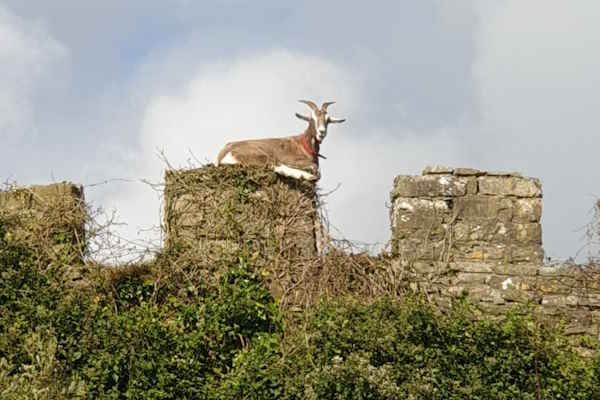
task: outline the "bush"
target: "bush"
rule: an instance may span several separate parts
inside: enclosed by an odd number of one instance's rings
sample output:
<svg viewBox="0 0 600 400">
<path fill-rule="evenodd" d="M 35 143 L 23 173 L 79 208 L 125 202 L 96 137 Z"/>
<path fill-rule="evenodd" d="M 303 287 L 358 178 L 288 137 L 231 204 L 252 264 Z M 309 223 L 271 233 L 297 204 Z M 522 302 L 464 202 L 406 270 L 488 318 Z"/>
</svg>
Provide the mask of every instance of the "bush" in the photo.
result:
<svg viewBox="0 0 600 400">
<path fill-rule="evenodd" d="M 163 256 L 159 265 L 148 264 L 117 271 L 98 271 L 88 289 L 73 289 L 64 283 L 60 266 L 49 268 L 47 260 L 22 243 L 16 243 L 0 221 L 0 399 L 70 399 L 74 398 L 129 399 L 451 399 L 596 399 L 600 398 L 600 356 L 589 360 L 578 355 L 562 333 L 539 325 L 530 314 L 512 313 L 502 321 L 478 320 L 466 303 L 458 303 L 445 316 L 420 298 L 381 299 L 369 305 L 351 297 L 323 303 L 299 316 L 289 317 L 285 326 L 277 303 L 264 286 L 261 276 L 242 257 L 212 282 L 184 281 L 186 266 L 178 265 L 177 283 L 163 268 L 169 263 Z"/>
<path fill-rule="evenodd" d="M 597 373 L 600 357 L 594 362 L 577 355 L 562 335 L 537 325 L 530 316 L 511 314 L 503 322 L 477 321 L 467 305 L 459 304 L 447 315 L 438 315 L 430 305 L 418 299 L 396 302 L 382 299 L 371 305 L 364 305 L 355 300 L 349 299 L 322 305 L 308 316 L 305 328 L 286 338 L 278 348 L 272 341 L 263 340 L 261 344 L 238 356 L 232 372 L 221 388 L 226 395 L 222 398 L 351 399 L 465 399 L 547 399 L 551 398 L 592 399 L 600 395 L 600 377 Z"/>
</svg>

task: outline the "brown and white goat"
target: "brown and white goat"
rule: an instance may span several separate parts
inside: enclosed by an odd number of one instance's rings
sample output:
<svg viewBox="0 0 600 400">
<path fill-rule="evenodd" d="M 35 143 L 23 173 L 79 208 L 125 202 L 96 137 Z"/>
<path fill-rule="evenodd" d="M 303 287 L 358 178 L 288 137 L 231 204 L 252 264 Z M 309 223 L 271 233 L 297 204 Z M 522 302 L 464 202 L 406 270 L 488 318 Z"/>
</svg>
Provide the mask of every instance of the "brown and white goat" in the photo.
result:
<svg viewBox="0 0 600 400">
<path fill-rule="evenodd" d="M 318 170 L 320 145 L 327 135 L 327 128 L 329 123 L 340 123 L 346 120 L 329 117 L 326 109 L 335 102 L 324 102 L 320 109 L 314 102 L 306 100 L 299 101 L 309 106 L 311 110 L 311 116 L 296 113 L 297 117 L 308 122 L 308 126 L 302 134 L 286 137 L 249 140 L 227 143 L 219 153 L 216 161 L 216 165 L 231 164 L 270 166 L 279 174 L 299 179 L 317 180 L 319 176 Z"/>
</svg>

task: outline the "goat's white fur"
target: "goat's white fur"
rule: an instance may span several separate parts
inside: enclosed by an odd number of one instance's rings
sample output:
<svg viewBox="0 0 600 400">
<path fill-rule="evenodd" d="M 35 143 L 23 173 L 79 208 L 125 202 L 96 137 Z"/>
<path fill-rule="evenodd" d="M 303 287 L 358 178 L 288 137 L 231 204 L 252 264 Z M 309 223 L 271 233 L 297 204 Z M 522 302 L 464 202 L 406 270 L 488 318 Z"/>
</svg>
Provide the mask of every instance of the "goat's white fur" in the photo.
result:
<svg viewBox="0 0 600 400">
<path fill-rule="evenodd" d="M 219 165 L 228 164 L 230 165 L 239 163 L 237 159 L 230 153 L 232 152 L 228 152 L 218 164 Z"/>
<path fill-rule="evenodd" d="M 305 171 L 287 166 L 283 164 L 280 164 L 273 169 L 276 173 L 297 179 L 315 180 L 316 176 Z"/>
</svg>

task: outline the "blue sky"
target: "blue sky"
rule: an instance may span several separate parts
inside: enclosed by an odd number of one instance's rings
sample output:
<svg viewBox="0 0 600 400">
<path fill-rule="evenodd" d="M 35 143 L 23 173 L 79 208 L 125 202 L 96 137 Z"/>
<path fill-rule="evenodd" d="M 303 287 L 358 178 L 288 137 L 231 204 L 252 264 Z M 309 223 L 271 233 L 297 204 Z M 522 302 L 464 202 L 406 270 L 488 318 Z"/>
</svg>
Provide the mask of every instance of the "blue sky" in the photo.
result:
<svg viewBox="0 0 600 400">
<path fill-rule="evenodd" d="M 186 166 L 191 158 L 212 161 L 223 142 L 250 137 L 283 136 L 304 129 L 293 113 L 304 110 L 296 99 L 337 100 L 331 111 L 349 121 L 333 127 L 321 151 L 329 158 L 323 162 L 321 187 L 326 191 L 341 185 L 327 200 L 330 219 L 336 235 L 363 242 L 386 242 L 389 238 L 387 201 L 395 174 L 417 174 L 430 163 L 498 170 L 517 170 L 541 178 L 544 188 L 544 247 L 550 256 L 564 258 L 574 255 L 583 244 L 581 228 L 589 221 L 595 196 L 599 195 L 600 170 L 594 166 L 600 142 L 596 113 L 600 106 L 597 73 L 600 62 L 600 3 L 592 1 L 443 1 L 307 2 L 285 4 L 274 1 L 123 1 L 84 2 L 72 0 L 0 0 L 0 140 L 0 179 L 27 184 L 67 179 L 87 185 L 87 198 L 96 205 L 115 210 L 127 225 L 119 228 L 121 235 L 134 240 L 142 229 L 159 224 L 159 198 L 140 178 L 160 182 L 164 165 L 156 155 L 161 150 L 175 166 Z M 91 184 L 117 178 L 130 179 L 97 186 Z"/>
</svg>

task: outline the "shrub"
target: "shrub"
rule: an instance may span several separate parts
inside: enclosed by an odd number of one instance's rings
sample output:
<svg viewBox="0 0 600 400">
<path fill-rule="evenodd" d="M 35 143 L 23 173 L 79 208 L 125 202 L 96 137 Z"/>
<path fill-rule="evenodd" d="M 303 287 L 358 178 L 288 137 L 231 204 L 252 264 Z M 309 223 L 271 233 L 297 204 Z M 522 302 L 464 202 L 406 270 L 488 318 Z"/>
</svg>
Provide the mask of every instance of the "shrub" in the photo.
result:
<svg viewBox="0 0 600 400">
<path fill-rule="evenodd" d="M 557 332 L 538 326 L 530 316 L 513 313 L 502 322 L 475 319 L 467 305 L 458 303 L 448 315 L 440 315 L 428 304 L 418 299 L 410 299 L 400 302 L 383 299 L 367 306 L 351 298 L 322 305 L 309 315 L 304 328 L 282 341 L 280 347 L 268 340 L 237 357 L 235 368 L 221 386 L 225 398 L 348 399 L 465 399 L 547 399 L 552 398 L 593 399 L 599 397 L 600 379 L 597 370 L 600 357 L 595 361 L 584 359 L 575 352 L 564 337 Z"/>
<path fill-rule="evenodd" d="M 73 289 L 64 283 L 59 263 L 50 268 L 47 260 L 28 245 L 14 241 L 0 222 L 0 399 L 65 399 L 69 398 L 136 399 L 454 399 L 600 399 L 600 356 L 590 359 L 579 356 L 562 332 L 541 326 L 529 313 L 513 312 L 500 321 L 478 320 L 466 302 L 458 303 L 445 315 L 419 297 L 382 298 L 370 304 L 351 297 L 324 302 L 300 315 L 288 315 L 285 325 L 278 305 L 264 285 L 263 279 L 242 256 L 212 281 L 185 280 L 186 271 L 195 267 L 178 262 L 176 279 L 163 269 L 170 262 L 167 256 L 160 257 L 160 264 L 148 264 L 109 272 L 101 270 L 89 276 L 93 283 L 86 289 Z"/>
</svg>

